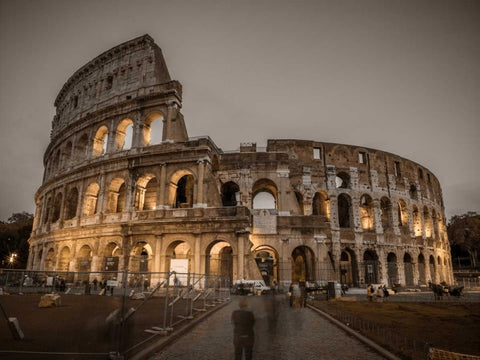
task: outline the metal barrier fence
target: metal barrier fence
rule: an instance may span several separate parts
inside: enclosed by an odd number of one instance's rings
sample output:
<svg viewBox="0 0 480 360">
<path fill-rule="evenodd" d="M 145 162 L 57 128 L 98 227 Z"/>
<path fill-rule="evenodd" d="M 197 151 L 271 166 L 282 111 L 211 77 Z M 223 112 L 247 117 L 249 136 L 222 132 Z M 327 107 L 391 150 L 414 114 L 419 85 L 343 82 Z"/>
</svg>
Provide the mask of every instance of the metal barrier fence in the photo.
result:
<svg viewBox="0 0 480 360">
<path fill-rule="evenodd" d="M 52 357 L 69 355 L 73 358 L 127 358 L 155 338 L 166 335 L 187 323 L 197 315 L 230 299 L 230 279 L 216 275 L 170 272 L 163 273 L 118 271 L 112 272 L 77 272 L 12 270 L 0 269 L 0 306 L 8 322 L 9 317 L 16 317 L 27 341 L 12 341 L 12 336 L 5 322 L 0 322 L 0 354 L 11 353 L 13 357 L 20 358 L 21 354 L 48 354 Z M 40 298 L 47 293 L 53 293 L 60 296 L 61 306 L 46 309 L 38 307 Z"/>
<path fill-rule="evenodd" d="M 456 285 L 460 286 L 464 286 L 465 289 L 478 290 L 480 290 L 480 278 L 467 278 L 463 277 L 461 278 L 455 278 L 455 281 Z"/>
</svg>

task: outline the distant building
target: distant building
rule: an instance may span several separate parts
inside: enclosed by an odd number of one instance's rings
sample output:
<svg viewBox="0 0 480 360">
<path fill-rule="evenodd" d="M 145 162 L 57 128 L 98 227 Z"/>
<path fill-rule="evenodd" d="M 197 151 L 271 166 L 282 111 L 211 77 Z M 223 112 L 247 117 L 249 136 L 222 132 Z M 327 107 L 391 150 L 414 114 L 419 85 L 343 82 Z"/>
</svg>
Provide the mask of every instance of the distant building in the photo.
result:
<svg viewBox="0 0 480 360">
<path fill-rule="evenodd" d="M 119 270 L 165 272 L 169 270 L 171 259 L 188 259 L 189 272 L 223 275 L 233 281 L 239 279 L 260 279 L 286 287 L 293 281 L 312 281 L 335 280 L 351 285 L 361 286 L 371 282 L 415 286 L 429 282 L 453 281 L 441 188 L 437 178 L 425 167 L 390 153 L 363 147 L 303 140 L 269 140 L 266 149 L 258 149 L 254 143 L 241 144 L 239 151 L 223 151 L 208 137 L 189 138 L 182 112 L 182 85 L 171 79 L 161 50 L 147 34 L 115 47 L 89 62 L 70 77 L 55 100 L 56 112 L 52 125 L 51 140 L 44 157 L 45 172 L 43 183 L 35 197 L 37 207 L 32 235 L 28 268 L 36 270 L 85 271 Z M 162 276 L 153 273 L 150 280 L 155 281 Z"/>
</svg>

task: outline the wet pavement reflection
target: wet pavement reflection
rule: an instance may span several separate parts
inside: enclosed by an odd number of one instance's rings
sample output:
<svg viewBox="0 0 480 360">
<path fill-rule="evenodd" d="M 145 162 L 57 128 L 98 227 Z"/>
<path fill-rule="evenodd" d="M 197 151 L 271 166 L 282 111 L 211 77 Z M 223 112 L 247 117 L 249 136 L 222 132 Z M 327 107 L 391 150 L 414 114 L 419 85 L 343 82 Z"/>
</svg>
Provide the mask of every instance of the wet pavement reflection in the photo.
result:
<svg viewBox="0 0 480 360">
<path fill-rule="evenodd" d="M 354 338 L 350 336 L 308 308 L 293 308 L 289 307 L 288 299 L 283 295 L 268 295 L 258 297 L 248 296 L 248 309 L 252 311 L 255 317 L 255 323 L 254 327 L 255 339 L 253 350 L 253 359 L 298 360 L 315 360 L 319 359 L 334 360 L 352 359 L 357 360 L 375 360 L 384 358 Z M 174 343 L 150 359 L 153 360 L 180 359 L 211 360 L 234 359 L 233 328 L 231 321 L 232 312 L 239 308 L 239 300 L 246 297 L 232 297 L 232 302 L 212 315 Z"/>
</svg>

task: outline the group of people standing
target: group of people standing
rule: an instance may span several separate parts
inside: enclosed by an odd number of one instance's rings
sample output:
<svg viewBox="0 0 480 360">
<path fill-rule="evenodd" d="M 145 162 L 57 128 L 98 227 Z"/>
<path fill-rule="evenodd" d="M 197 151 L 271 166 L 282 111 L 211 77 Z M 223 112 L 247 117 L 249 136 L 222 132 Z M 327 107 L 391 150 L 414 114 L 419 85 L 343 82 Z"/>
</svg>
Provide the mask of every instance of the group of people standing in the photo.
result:
<svg viewBox="0 0 480 360">
<path fill-rule="evenodd" d="M 368 284 L 367 289 L 367 297 L 368 301 L 373 301 L 375 297 L 377 301 L 381 301 L 385 299 L 385 300 L 389 297 L 389 293 L 387 288 L 385 284 L 380 284 L 376 290 L 372 284 Z"/>
</svg>

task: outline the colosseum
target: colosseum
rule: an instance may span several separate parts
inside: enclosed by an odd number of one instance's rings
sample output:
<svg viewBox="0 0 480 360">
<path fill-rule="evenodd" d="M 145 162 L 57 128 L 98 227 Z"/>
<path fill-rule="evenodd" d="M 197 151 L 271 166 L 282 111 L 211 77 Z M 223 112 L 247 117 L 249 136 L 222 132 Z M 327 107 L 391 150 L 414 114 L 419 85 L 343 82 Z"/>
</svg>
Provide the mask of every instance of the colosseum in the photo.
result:
<svg viewBox="0 0 480 360">
<path fill-rule="evenodd" d="M 427 168 L 397 155 L 365 147 L 306 140 L 268 140 L 266 148 L 257 147 L 255 143 L 241 143 L 237 151 L 223 151 L 208 137 L 189 137 L 182 112 L 182 84 L 171 79 L 161 50 L 148 34 L 111 48 L 83 66 L 68 79 L 55 100 L 56 114 L 53 119 L 50 143 L 44 155 L 45 172 L 42 184 L 35 196 L 36 212 L 30 243 L 28 269 L 54 271 L 120 271 L 145 272 L 156 282 L 161 274 L 170 270 L 172 259 L 187 259 L 190 273 L 220 275 L 233 281 L 240 279 L 264 279 L 266 283 L 284 287 L 295 281 L 337 281 L 354 287 L 376 282 L 409 287 L 425 285 L 428 281 L 453 283 L 453 278 L 441 188 L 438 180 Z"/>
</svg>

